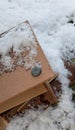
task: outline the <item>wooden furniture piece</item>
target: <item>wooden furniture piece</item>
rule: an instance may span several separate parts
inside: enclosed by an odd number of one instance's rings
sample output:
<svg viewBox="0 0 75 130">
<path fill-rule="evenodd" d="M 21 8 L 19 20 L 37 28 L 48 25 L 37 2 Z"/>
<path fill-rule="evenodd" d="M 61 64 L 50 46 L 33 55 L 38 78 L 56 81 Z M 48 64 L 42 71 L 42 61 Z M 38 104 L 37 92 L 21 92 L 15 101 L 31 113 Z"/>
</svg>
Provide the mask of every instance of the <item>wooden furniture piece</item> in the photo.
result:
<svg viewBox="0 0 75 130">
<path fill-rule="evenodd" d="M 33 34 L 36 40 L 37 44 L 37 58 L 39 62 L 40 60 L 42 67 L 42 73 L 38 76 L 36 77 L 32 76 L 31 71 L 31 69 L 27 70 L 26 71 L 24 67 L 17 66 L 16 70 L 12 72 L 4 73 L 0 76 L 0 114 L 6 112 L 4 111 L 10 110 L 10 109 L 15 107 L 25 102 L 26 102 L 39 95 L 47 92 L 49 96 L 50 100 L 51 105 L 52 104 L 57 103 L 57 99 L 50 85 L 50 83 L 56 76 L 56 75 L 52 70 L 42 50 L 36 38 L 34 32 Z M 0 130 L 4 130 L 6 126 L 6 122 L 4 121 L 2 117 L 0 117 Z M 3 120 L 5 125 L 1 125 L 3 124 Z M 29 24 L 28 21 L 27 23 Z M 31 26 L 30 27 L 31 29 Z"/>
<path fill-rule="evenodd" d="M 57 102 L 57 100 L 51 87 L 48 82 L 54 79 L 56 75 L 54 74 L 49 65 L 46 58 L 45 57 L 40 47 L 38 45 L 38 58 L 40 59 L 42 66 L 42 71 L 41 75 L 37 77 L 33 77 L 31 74 L 31 70 L 26 71 L 23 67 L 16 67 L 18 68 L 14 71 L 10 73 L 5 73 L 1 76 L 0 77 L 0 113 L 2 113 L 18 105 L 35 97 L 39 95 L 48 91 L 50 94 L 49 93 L 50 98 L 50 102 L 53 104 Z"/>
</svg>

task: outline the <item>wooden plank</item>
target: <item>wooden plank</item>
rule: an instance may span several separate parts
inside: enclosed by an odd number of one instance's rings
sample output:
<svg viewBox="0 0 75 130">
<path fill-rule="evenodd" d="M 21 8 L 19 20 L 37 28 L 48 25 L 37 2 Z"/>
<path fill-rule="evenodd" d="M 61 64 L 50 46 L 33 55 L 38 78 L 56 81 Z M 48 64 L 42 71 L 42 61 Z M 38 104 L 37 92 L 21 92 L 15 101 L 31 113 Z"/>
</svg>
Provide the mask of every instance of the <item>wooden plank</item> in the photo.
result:
<svg viewBox="0 0 75 130">
<path fill-rule="evenodd" d="M 17 95 L 12 98 L 11 98 L 4 102 L 1 103 L 3 104 L 0 104 L 1 105 L 0 108 L 0 113 L 4 113 L 3 112 L 8 110 L 22 103 L 23 102 L 29 101 L 31 99 L 37 96 L 46 92 L 47 92 L 47 90 L 43 84 L 38 86 L 31 88 L 33 89 L 29 89 L 28 91 L 21 92 L 23 93 Z"/>
<path fill-rule="evenodd" d="M 51 105 L 54 104 L 56 104 L 58 101 L 53 91 L 49 82 L 46 82 L 45 85 L 47 86 L 45 86 L 47 90 L 48 95 L 48 99 L 49 99 Z"/>
<path fill-rule="evenodd" d="M 6 128 L 8 124 L 8 123 L 5 119 L 0 116 L 0 130 L 6 130 Z"/>
</svg>

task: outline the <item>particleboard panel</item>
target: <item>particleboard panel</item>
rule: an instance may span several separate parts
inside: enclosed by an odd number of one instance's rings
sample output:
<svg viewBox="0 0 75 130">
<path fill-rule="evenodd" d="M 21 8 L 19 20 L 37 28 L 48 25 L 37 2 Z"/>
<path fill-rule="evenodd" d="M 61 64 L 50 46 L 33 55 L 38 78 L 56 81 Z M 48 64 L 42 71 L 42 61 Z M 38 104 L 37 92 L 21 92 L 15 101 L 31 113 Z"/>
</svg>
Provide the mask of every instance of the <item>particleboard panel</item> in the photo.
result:
<svg viewBox="0 0 75 130">
<path fill-rule="evenodd" d="M 37 46 L 37 51 L 38 53 L 36 59 L 37 57 L 37 60 L 41 62 L 42 70 L 42 71 L 41 75 L 37 77 L 33 77 L 31 74 L 31 69 L 27 70 L 26 71 L 24 67 L 17 67 L 15 71 L 9 73 L 5 73 L 0 76 L 0 113 L 2 113 L 9 109 L 14 107 L 21 103 L 22 103 L 27 100 L 29 100 L 29 99 L 39 95 L 45 92 L 46 92 L 46 88 L 42 87 L 41 84 L 48 80 L 50 80 L 56 77 L 55 76 L 55 75 L 50 66 L 48 63 L 48 62 L 38 42 L 36 38 L 36 36 L 35 39 L 38 45 Z M 34 36 L 36 35 L 33 33 Z M 31 26 L 30 27 L 31 29 Z"/>
</svg>

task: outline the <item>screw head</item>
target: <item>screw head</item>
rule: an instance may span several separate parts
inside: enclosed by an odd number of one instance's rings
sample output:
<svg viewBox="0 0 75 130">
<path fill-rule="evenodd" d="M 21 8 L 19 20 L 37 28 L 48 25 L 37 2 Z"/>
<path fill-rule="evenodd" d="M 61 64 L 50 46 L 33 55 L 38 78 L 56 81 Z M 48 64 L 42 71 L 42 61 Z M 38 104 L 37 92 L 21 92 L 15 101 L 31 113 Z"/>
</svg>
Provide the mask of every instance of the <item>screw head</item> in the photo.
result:
<svg viewBox="0 0 75 130">
<path fill-rule="evenodd" d="M 42 70 L 41 71 L 41 67 L 36 66 L 32 68 L 31 73 L 34 77 L 36 77 L 40 75 Z"/>
</svg>

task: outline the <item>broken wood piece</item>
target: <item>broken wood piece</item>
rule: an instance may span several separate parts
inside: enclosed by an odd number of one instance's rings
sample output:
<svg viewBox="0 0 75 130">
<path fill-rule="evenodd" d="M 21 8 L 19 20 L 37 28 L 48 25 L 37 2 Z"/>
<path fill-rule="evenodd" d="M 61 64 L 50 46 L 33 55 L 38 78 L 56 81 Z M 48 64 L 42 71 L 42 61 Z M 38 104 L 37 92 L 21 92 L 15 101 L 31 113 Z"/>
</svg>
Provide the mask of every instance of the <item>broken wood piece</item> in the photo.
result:
<svg viewBox="0 0 75 130">
<path fill-rule="evenodd" d="M 0 116 L 0 130 L 6 130 L 6 128 L 8 124 L 8 123 L 5 119 Z"/>
<path fill-rule="evenodd" d="M 20 112 L 23 108 L 28 102 L 29 101 L 24 102 L 17 110 L 17 112 Z"/>
<path fill-rule="evenodd" d="M 46 83 L 45 81 L 45 86 L 47 90 L 48 98 L 51 105 L 56 104 L 58 102 L 57 98 L 54 93 L 49 81 L 47 81 Z"/>
</svg>

